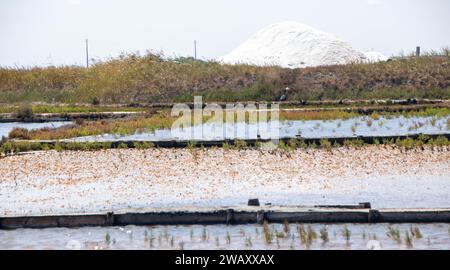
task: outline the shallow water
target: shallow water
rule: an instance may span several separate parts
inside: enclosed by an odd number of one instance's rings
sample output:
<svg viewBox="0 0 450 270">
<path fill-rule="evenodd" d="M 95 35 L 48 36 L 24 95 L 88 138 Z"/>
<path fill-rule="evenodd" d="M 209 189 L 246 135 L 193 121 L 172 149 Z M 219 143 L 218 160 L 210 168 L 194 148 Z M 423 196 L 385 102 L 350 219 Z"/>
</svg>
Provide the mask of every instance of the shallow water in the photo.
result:
<svg viewBox="0 0 450 270">
<path fill-rule="evenodd" d="M 0 123 L 0 138 L 3 136 L 7 137 L 11 131 L 15 128 L 24 128 L 30 130 L 34 129 L 47 128 L 56 128 L 73 123 L 70 121 L 57 121 L 55 122 L 33 123 L 16 122 L 8 123 Z"/>
<path fill-rule="evenodd" d="M 247 187 L 253 191 L 238 191 L 243 188 L 241 184 L 233 189 L 237 190 L 231 196 L 217 195 L 218 198 L 197 200 L 166 200 L 162 197 L 159 201 L 152 202 L 152 207 L 183 207 L 187 205 L 191 205 L 199 207 L 207 207 L 211 205 L 226 206 L 241 205 L 247 201 L 250 197 L 258 197 L 261 203 L 270 203 L 273 205 L 316 205 L 357 204 L 361 202 L 371 202 L 372 207 L 377 208 L 440 208 L 450 206 L 450 184 L 447 170 L 444 176 L 421 177 L 415 176 L 407 177 L 384 177 L 357 179 L 343 179 L 337 182 L 317 181 L 317 185 L 309 189 L 298 192 L 286 190 L 282 188 L 275 190 L 268 190 L 263 187 Z M 145 207 L 147 202 L 143 202 L 139 207 Z M 323 188 L 323 185 L 329 185 L 329 188 Z"/>
<path fill-rule="evenodd" d="M 208 123 L 188 128 L 171 130 L 167 129 L 156 130 L 153 132 L 146 132 L 123 136 L 107 134 L 98 136 L 91 136 L 75 138 L 74 141 L 103 141 L 126 140 L 156 141 L 161 140 L 183 140 L 200 139 L 204 140 L 239 139 L 257 139 L 259 134 L 262 139 L 281 137 L 293 137 L 300 136 L 306 138 L 321 138 L 367 136 L 387 136 L 408 135 L 424 133 L 427 134 L 441 134 L 450 131 L 447 122 L 450 116 L 443 117 L 439 119 L 431 117 L 412 117 L 408 118 L 401 116 L 389 118 L 381 118 L 377 120 L 370 119 L 369 117 L 359 117 L 346 120 L 315 120 L 270 122 L 267 127 L 262 125 L 243 123 L 224 124 L 223 126 Z"/>
<path fill-rule="evenodd" d="M 429 224 L 312 224 L 311 228 L 318 236 L 309 244 L 301 240 L 297 225 L 291 223 L 287 233 L 283 224 L 269 224 L 267 232 L 273 240 L 268 241 L 262 225 L 240 225 L 228 226 L 224 225 L 162 226 L 95 227 L 1 230 L 0 231 L 0 249 L 441 249 L 448 250 L 450 246 L 450 224 L 445 223 Z M 388 236 L 389 227 L 400 230 L 400 243 Z M 412 228 L 418 227 L 421 235 L 411 236 L 412 244 L 408 245 L 406 239 L 406 231 L 410 234 Z M 320 231 L 327 227 L 329 241 L 323 242 Z M 344 233 L 346 226 L 350 235 L 347 241 Z M 309 225 L 303 224 L 306 231 Z"/>
</svg>

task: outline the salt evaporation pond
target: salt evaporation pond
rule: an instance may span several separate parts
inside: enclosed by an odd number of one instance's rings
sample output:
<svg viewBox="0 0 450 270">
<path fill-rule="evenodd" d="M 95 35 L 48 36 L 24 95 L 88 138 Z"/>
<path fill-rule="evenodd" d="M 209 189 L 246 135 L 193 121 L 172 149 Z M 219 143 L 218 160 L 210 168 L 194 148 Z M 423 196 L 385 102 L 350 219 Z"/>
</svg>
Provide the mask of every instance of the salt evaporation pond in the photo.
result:
<svg viewBox="0 0 450 270">
<path fill-rule="evenodd" d="M 406 117 L 402 116 L 394 117 L 380 117 L 377 121 L 365 116 L 343 120 L 342 119 L 332 120 L 288 120 L 268 123 L 268 128 L 254 124 L 249 124 L 244 122 L 220 125 L 208 123 L 182 129 L 164 129 L 121 136 L 113 134 L 109 134 L 94 136 L 79 137 L 70 140 L 79 141 L 112 141 L 123 140 L 146 141 L 175 140 L 189 140 L 197 138 L 192 134 L 204 134 L 199 138 L 204 140 L 239 139 L 257 139 L 258 135 L 263 139 L 269 138 L 274 130 L 272 127 L 278 126 L 279 133 L 279 137 L 289 138 L 290 137 L 294 138 L 300 136 L 304 138 L 325 138 L 342 137 L 371 136 L 394 136 L 420 134 L 440 134 L 448 132 L 450 128 L 448 123 L 450 116 L 446 116 L 441 118 L 429 117 Z"/>
<path fill-rule="evenodd" d="M 4 123 L 0 123 L 0 139 L 2 136 L 7 137 L 8 137 L 9 133 L 15 128 L 24 128 L 30 130 L 34 129 L 47 128 L 56 128 L 73 123 L 70 121 L 56 121 L 54 122 L 44 122 L 40 123 L 30 122 L 31 123 L 25 122 L 18 122 Z"/>
<path fill-rule="evenodd" d="M 184 226 L 145 226 L 101 227 L 61 228 L 0 230 L 0 249 L 232 249 L 254 249 L 258 250 L 271 249 L 357 249 L 433 249 L 448 250 L 450 246 L 450 223 L 436 223 L 432 224 L 313 224 L 309 225 L 303 224 L 304 229 L 308 231 L 308 225 L 318 236 L 309 244 L 301 241 L 297 224 L 290 224 L 288 231 L 283 224 L 268 224 L 268 231 L 272 238 L 271 243 L 267 242 L 262 225 L 212 225 L 204 226 L 200 225 Z M 396 230 L 400 232 L 400 240 L 389 237 L 388 233 Z M 319 232 L 325 228 L 328 233 L 328 241 L 322 241 L 326 233 Z M 411 244 L 406 239 L 406 231 L 411 236 Z M 411 235 L 411 231 L 415 232 L 416 237 Z M 350 234 L 344 234 L 345 230 Z"/>
</svg>

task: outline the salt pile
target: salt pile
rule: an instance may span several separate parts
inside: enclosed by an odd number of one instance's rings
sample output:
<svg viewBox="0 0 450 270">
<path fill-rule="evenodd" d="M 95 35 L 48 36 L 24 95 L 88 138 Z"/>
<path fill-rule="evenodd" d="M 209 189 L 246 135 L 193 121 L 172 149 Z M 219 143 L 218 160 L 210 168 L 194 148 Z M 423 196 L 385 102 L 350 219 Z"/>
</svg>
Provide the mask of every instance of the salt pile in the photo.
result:
<svg viewBox="0 0 450 270">
<path fill-rule="evenodd" d="M 296 22 L 284 22 L 271 25 L 261 30 L 246 41 L 232 52 L 218 59 L 218 61 L 227 64 L 248 64 L 262 66 L 274 65 L 289 68 L 298 68 L 327 65 L 346 64 L 353 62 L 368 62 L 365 54 L 353 48 L 347 43 L 341 40 L 336 36 L 316 29 L 307 25 Z"/>
<path fill-rule="evenodd" d="M 367 59 L 366 62 L 373 63 L 375 62 L 386 61 L 388 60 L 388 57 L 379 52 L 373 51 L 369 51 L 364 53 Z"/>
</svg>

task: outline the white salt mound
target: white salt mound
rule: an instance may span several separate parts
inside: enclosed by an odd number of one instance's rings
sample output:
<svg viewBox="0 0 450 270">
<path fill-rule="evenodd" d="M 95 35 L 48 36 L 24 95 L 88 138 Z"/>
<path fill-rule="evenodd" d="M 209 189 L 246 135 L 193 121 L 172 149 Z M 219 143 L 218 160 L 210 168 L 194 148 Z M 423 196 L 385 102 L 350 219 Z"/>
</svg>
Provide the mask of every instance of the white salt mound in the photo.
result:
<svg viewBox="0 0 450 270">
<path fill-rule="evenodd" d="M 387 59 L 389 58 L 379 52 L 373 51 L 369 51 L 364 53 L 367 59 L 366 61 L 370 63 L 385 61 L 389 60 Z"/>
<path fill-rule="evenodd" d="M 218 61 L 227 64 L 248 64 L 262 66 L 270 66 L 274 65 L 289 68 L 299 68 L 326 65 L 345 64 L 353 62 L 367 62 L 365 54 L 358 51 L 334 35 L 321 31 L 304 24 L 296 22 L 283 22 L 271 25 L 261 30 L 254 35 L 229 54 L 219 58 Z"/>
</svg>

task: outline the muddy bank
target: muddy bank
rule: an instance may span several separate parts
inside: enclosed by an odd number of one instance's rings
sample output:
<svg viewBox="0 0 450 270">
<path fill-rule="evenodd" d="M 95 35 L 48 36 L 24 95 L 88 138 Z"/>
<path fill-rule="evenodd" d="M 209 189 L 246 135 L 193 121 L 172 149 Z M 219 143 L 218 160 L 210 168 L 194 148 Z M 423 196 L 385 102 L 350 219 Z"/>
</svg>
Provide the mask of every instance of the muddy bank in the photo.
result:
<svg viewBox="0 0 450 270">
<path fill-rule="evenodd" d="M 258 197 L 262 203 L 270 202 L 276 204 L 352 204 L 369 200 L 374 207 L 446 207 L 450 205 L 450 148 L 431 149 L 406 151 L 390 146 L 369 146 L 359 149 L 336 148 L 330 151 L 317 149 L 311 150 L 298 149 L 292 152 L 268 152 L 256 150 L 192 149 L 151 149 L 145 150 L 123 149 L 89 152 L 62 152 L 46 151 L 0 159 L 0 215 L 57 214 L 79 212 L 112 211 L 127 208 L 194 206 L 218 206 L 241 205 L 249 198 Z"/>
</svg>

